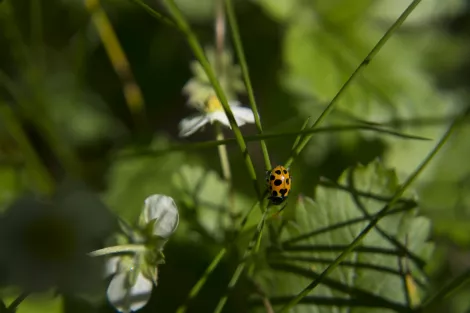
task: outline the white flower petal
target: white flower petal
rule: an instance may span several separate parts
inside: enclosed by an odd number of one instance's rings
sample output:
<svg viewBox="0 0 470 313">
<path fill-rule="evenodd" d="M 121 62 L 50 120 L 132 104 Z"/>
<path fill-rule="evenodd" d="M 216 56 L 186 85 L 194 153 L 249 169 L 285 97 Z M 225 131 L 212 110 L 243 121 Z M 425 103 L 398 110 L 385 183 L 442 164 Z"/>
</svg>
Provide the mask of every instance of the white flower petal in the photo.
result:
<svg viewBox="0 0 470 313">
<path fill-rule="evenodd" d="M 107 277 L 117 272 L 119 263 L 121 259 L 121 257 L 119 256 L 115 256 L 108 259 L 105 264 L 105 277 Z"/>
<path fill-rule="evenodd" d="M 232 111 L 239 126 L 243 125 L 247 123 L 253 123 L 255 122 L 254 115 L 251 109 L 250 108 L 242 107 L 234 107 L 233 106 Z"/>
<path fill-rule="evenodd" d="M 141 219 L 142 223 L 147 224 L 153 219 L 157 219 L 157 223 L 155 225 L 154 234 L 161 237 L 165 238 L 169 238 L 171 234 L 175 231 L 178 225 L 179 221 L 179 215 L 178 210 L 174 201 L 171 197 L 164 195 L 159 194 L 155 194 L 146 198 L 144 210 L 141 214 Z"/>
<path fill-rule="evenodd" d="M 185 118 L 179 123 L 179 136 L 181 137 L 185 137 L 189 136 L 198 130 L 203 126 L 209 122 L 209 118 L 205 115 L 204 115 L 199 114 L 194 116 Z"/>
<path fill-rule="evenodd" d="M 227 117 L 224 111 L 217 111 L 209 113 L 208 114 L 208 118 L 209 118 L 211 123 L 214 123 L 212 122 L 217 121 L 226 126 L 230 128 L 231 128 L 231 126 Z"/>
<path fill-rule="evenodd" d="M 245 107 L 241 107 L 238 101 L 230 101 L 231 108 L 238 126 L 242 126 L 248 123 L 254 123 L 254 115 L 251 109 Z M 208 114 L 208 117 L 211 123 L 217 121 L 226 126 L 231 128 L 231 126 L 226 115 L 224 111 L 217 111 Z"/>
<path fill-rule="evenodd" d="M 146 305 L 150 298 L 152 290 L 153 283 L 142 275 L 142 273 L 138 274 L 135 284 L 129 288 L 128 283 L 128 275 L 132 272 L 123 272 L 114 276 L 107 290 L 107 296 L 108 300 L 115 308 L 119 312 L 127 313 L 139 310 Z"/>
<path fill-rule="evenodd" d="M 241 106 L 241 102 L 240 102 L 237 100 L 231 100 L 229 101 L 228 102 L 229 106 L 232 107 L 236 107 Z"/>
</svg>

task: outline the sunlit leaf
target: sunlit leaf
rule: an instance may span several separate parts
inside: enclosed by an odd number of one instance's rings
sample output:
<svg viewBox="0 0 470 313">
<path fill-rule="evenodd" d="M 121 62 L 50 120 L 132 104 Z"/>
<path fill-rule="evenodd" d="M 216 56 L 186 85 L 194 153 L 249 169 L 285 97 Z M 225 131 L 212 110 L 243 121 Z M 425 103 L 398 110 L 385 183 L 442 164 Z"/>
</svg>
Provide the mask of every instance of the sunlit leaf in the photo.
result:
<svg viewBox="0 0 470 313">
<path fill-rule="evenodd" d="M 410 2 L 397 3 L 390 1 L 365 1 L 354 2 L 339 0 L 327 2 L 311 2 L 295 1 L 295 11 L 292 18 L 283 21 L 286 29 L 283 41 L 283 58 L 286 65 L 280 79 L 283 84 L 290 93 L 298 97 L 296 106 L 300 115 L 318 116 L 348 78 L 361 63 L 374 45 Z M 449 121 L 446 117 L 455 113 L 459 105 L 455 95 L 451 97 L 438 90 L 423 66 L 431 55 L 426 54 L 428 46 L 442 36 L 431 27 L 426 34 L 426 41 L 418 40 L 423 37 L 421 31 L 412 28 L 406 33 L 397 33 L 367 66 L 364 71 L 345 91 L 339 99 L 333 114 L 329 116 L 325 123 L 343 123 L 352 119 L 360 119 L 387 125 L 401 131 L 437 140 Z M 321 161 L 335 145 L 345 149 L 355 149 L 359 138 L 381 138 L 388 145 L 384 160 L 388 166 L 396 168 L 400 178 L 404 178 L 418 165 L 435 142 L 399 142 L 393 138 L 385 138 L 381 134 L 365 133 L 361 131 L 321 136 L 315 136 L 311 144 L 304 153 L 304 160 L 309 164 Z M 422 7 L 418 6 L 410 17 L 426 14 L 435 6 L 445 7 L 448 12 L 453 12 L 464 2 L 458 0 L 444 4 L 434 0 Z M 439 117 L 444 120 L 440 123 L 420 125 L 420 122 Z M 380 12 L 385 12 L 391 16 L 386 22 L 376 19 Z M 265 0 L 259 2 L 266 7 L 276 6 L 274 1 Z M 393 6 L 395 10 L 383 10 L 388 6 Z M 454 40 L 448 36 L 446 41 L 450 43 Z M 408 121 L 403 124 L 396 121 Z M 409 25 L 407 20 L 403 26 Z"/>
<path fill-rule="evenodd" d="M 263 270 L 258 278 L 264 290 L 275 303 L 282 302 L 279 297 L 294 296 L 323 271 L 329 263 L 336 258 L 344 247 L 350 243 L 368 223 L 365 214 L 374 215 L 387 203 L 383 200 L 392 196 L 398 187 L 398 181 L 395 172 L 385 168 L 377 160 L 366 166 L 360 166 L 345 171 L 339 180 L 339 185 L 355 190 L 355 194 L 341 189 L 322 187 L 317 187 L 315 200 L 309 197 L 299 197 L 295 213 L 295 220 L 288 225 L 282 234 L 281 240 L 282 244 L 281 250 L 273 249 L 268 252 L 267 259 L 272 269 Z M 364 239 L 360 247 L 353 253 L 309 295 L 317 298 L 319 305 L 314 308 L 301 304 L 295 307 L 292 312 L 343 312 L 388 312 L 399 308 L 406 309 L 408 294 L 416 299 L 416 294 L 411 295 L 405 287 L 406 281 L 404 261 L 407 257 L 413 277 L 420 285 L 426 282 L 422 270 L 433 249 L 433 243 L 427 242 L 430 230 L 430 220 L 418 215 L 412 199 L 400 202 Z M 413 256 L 406 256 L 401 249 L 407 247 Z M 366 309 L 364 303 L 368 303 L 372 308 Z M 352 306 L 347 310 L 346 305 Z"/>
<path fill-rule="evenodd" d="M 235 225 L 235 221 L 240 220 L 240 216 L 252 206 L 254 199 L 250 199 L 236 192 L 231 199 L 228 183 L 222 179 L 219 174 L 214 171 L 205 170 L 200 167 L 185 165 L 171 177 L 174 184 L 179 191 L 179 195 L 187 207 L 191 209 L 197 221 L 205 230 L 209 234 L 220 239 L 223 234 L 223 231 Z M 255 224 L 256 221 L 251 221 L 248 225 Z"/>
<path fill-rule="evenodd" d="M 184 163 L 184 156 L 178 152 L 169 156 L 164 156 L 157 158 L 137 158 L 117 160 L 112 164 L 108 179 L 109 188 L 105 196 L 110 208 L 119 214 L 119 216 L 129 221 L 135 221 L 141 212 L 142 205 L 142 201 L 150 195 L 158 193 L 171 196 L 173 192 L 173 188 L 169 182 L 173 173 Z M 157 140 L 154 147 L 163 147 L 167 145 L 163 140 Z"/>
</svg>

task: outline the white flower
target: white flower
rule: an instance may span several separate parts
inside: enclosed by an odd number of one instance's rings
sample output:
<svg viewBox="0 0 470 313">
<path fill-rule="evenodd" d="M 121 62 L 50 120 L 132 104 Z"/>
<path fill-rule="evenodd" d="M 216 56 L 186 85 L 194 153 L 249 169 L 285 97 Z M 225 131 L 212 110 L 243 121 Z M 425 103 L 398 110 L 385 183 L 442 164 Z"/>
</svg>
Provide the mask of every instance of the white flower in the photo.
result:
<svg viewBox="0 0 470 313">
<path fill-rule="evenodd" d="M 141 212 L 139 224 L 143 227 L 149 223 L 156 219 L 157 221 L 154 226 L 153 231 L 154 235 L 167 239 L 171 236 L 176 229 L 179 223 L 179 214 L 173 198 L 163 195 L 156 194 L 146 198 L 144 210 Z"/>
<path fill-rule="evenodd" d="M 110 275 L 114 275 L 109 285 L 107 292 L 108 301 L 114 306 L 117 311 L 125 313 L 137 311 L 146 305 L 150 298 L 153 286 L 157 286 L 157 264 L 162 261 L 160 254 L 164 244 L 175 231 L 179 222 L 179 216 L 177 208 L 173 198 L 164 195 L 156 194 L 149 197 L 145 200 L 145 205 L 139 219 L 139 227 L 143 230 L 150 229 L 152 238 L 158 237 L 159 241 L 155 246 L 150 248 L 144 252 L 136 253 L 131 256 L 127 255 L 111 257 L 107 263 L 106 274 Z M 131 243 L 138 244 L 143 242 L 133 242 Z"/>
<path fill-rule="evenodd" d="M 189 136 L 204 126 L 209 123 L 219 122 L 227 127 L 231 128 L 231 126 L 221 104 L 216 96 L 211 96 L 204 107 L 197 107 L 200 111 L 200 113 L 183 119 L 179 125 L 179 137 L 185 137 Z M 240 101 L 229 101 L 229 105 L 235 118 L 237 125 L 241 126 L 247 123 L 255 123 L 254 115 L 251 109 L 244 107 L 242 107 Z"/>
<path fill-rule="evenodd" d="M 101 267 L 100 260 L 87 256 L 88 252 L 97 248 L 96 244 L 112 233 L 112 216 L 96 196 L 75 186 L 68 187 L 64 185 L 59 187 L 56 194 L 49 198 L 23 197 L 15 201 L 0 217 L 0 273 L 3 269 L 7 275 L 5 284 L 17 286 L 29 291 L 45 291 L 51 288 L 57 289 L 62 292 L 86 292 L 100 283 L 99 274 Z"/>
<path fill-rule="evenodd" d="M 141 272 L 136 272 L 137 276 L 131 286 L 130 277 L 133 273 L 134 269 L 129 271 L 116 274 L 113 278 L 108 288 L 107 293 L 108 300 L 112 303 L 116 310 L 120 312 L 133 312 L 138 310 L 145 306 L 149 300 L 152 292 L 153 282 L 145 277 Z"/>
</svg>

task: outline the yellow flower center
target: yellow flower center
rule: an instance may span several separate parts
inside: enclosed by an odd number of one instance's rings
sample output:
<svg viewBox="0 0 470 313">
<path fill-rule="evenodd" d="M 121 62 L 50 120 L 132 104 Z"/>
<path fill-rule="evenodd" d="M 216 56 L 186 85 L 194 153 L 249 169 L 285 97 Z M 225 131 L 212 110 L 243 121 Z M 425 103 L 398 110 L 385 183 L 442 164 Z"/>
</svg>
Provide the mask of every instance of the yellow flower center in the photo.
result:
<svg viewBox="0 0 470 313">
<path fill-rule="evenodd" d="M 217 97 L 218 96 L 213 95 L 211 96 L 210 96 L 206 102 L 206 107 L 205 105 L 206 112 L 210 112 L 223 111 L 223 107 L 222 107 L 221 103 Z"/>
</svg>

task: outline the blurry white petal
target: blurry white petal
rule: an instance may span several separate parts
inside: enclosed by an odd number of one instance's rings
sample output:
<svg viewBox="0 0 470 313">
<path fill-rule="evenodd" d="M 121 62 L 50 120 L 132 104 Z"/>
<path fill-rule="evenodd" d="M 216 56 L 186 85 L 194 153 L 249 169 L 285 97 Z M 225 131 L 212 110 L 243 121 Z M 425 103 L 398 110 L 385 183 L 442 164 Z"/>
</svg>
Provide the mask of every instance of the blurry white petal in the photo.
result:
<svg viewBox="0 0 470 313">
<path fill-rule="evenodd" d="M 191 117 L 185 118 L 179 123 L 179 136 L 182 137 L 186 137 L 192 134 L 209 122 L 209 118 L 205 115 L 196 115 Z"/>
<path fill-rule="evenodd" d="M 236 107 L 232 107 L 232 111 L 239 126 L 243 125 L 247 123 L 253 123 L 255 122 L 254 115 L 251 109 L 250 108 L 242 107 L 234 106 Z"/>
<path fill-rule="evenodd" d="M 142 275 L 140 272 L 137 277 L 136 282 L 133 286 L 129 286 L 127 276 L 132 273 L 128 272 L 123 272 L 114 276 L 107 290 L 107 297 L 109 302 L 120 312 L 127 313 L 139 310 L 146 305 L 150 298 L 152 290 L 153 283 Z"/>
<path fill-rule="evenodd" d="M 157 219 L 154 230 L 154 235 L 156 235 L 165 238 L 169 238 L 171 234 L 175 231 L 178 225 L 179 221 L 179 215 L 178 210 L 174 201 L 171 197 L 159 194 L 155 194 L 145 199 L 145 206 L 143 211 L 141 214 L 141 223 L 145 224 L 149 223 L 152 219 Z"/>
<path fill-rule="evenodd" d="M 116 256 L 110 258 L 106 261 L 105 268 L 105 277 L 107 277 L 115 273 L 118 269 L 119 262 L 121 258 L 122 257 Z"/>
<path fill-rule="evenodd" d="M 224 111 L 214 111 L 216 112 L 209 113 L 208 116 L 211 122 L 217 121 L 226 126 L 230 128 L 231 128 L 231 126 L 227 117 Z"/>
<path fill-rule="evenodd" d="M 237 100 L 232 100 L 228 101 L 229 106 L 233 108 L 234 107 L 236 107 L 241 106 L 241 102 L 240 102 Z"/>
</svg>

